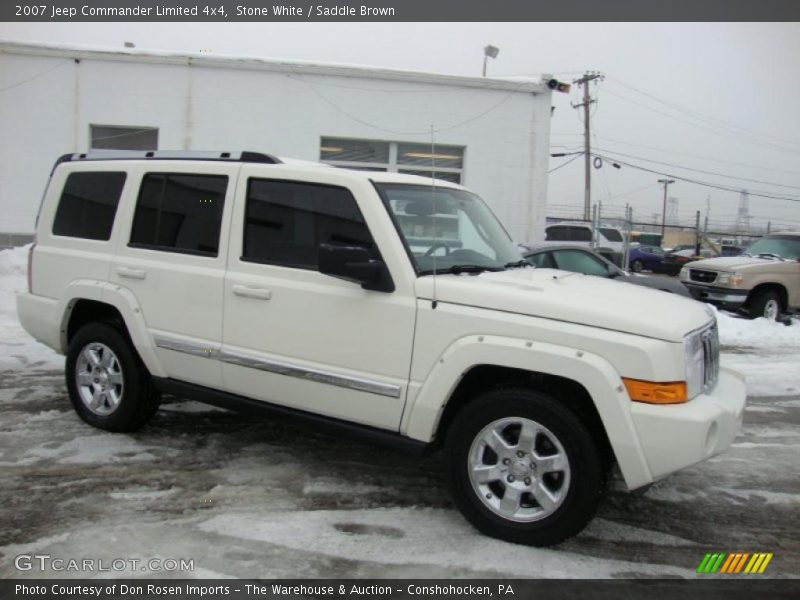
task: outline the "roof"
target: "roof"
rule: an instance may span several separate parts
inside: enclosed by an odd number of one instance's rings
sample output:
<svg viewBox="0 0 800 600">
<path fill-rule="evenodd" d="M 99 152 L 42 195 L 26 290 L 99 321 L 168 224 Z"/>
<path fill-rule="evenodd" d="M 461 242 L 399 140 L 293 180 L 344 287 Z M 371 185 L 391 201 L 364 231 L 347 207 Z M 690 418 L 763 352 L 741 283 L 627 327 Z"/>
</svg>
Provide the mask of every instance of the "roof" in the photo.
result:
<svg viewBox="0 0 800 600">
<path fill-rule="evenodd" d="M 31 44 L 0 40 L 0 53 L 77 59 L 177 65 L 277 72 L 292 75 L 317 75 L 407 82 L 538 94 L 551 93 L 544 82 L 529 78 L 502 78 L 474 77 L 365 66 L 249 56 L 222 55 L 203 53 L 176 52 L 122 48 L 108 48 L 74 45 Z"/>
<path fill-rule="evenodd" d="M 53 169 L 64 163 L 139 161 L 147 162 L 162 161 L 198 161 L 239 162 L 263 165 L 268 168 L 281 167 L 289 167 L 295 170 L 308 171 L 318 171 L 322 169 L 333 169 L 336 173 L 354 178 L 382 183 L 394 183 L 416 185 L 433 185 L 431 178 L 415 175 L 393 172 L 367 171 L 335 167 L 324 163 L 291 158 L 285 158 L 253 151 L 139 151 L 117 150 L 95 150 L 87 153 L 79 153 L 65 154 L 58 158 Z M 437 179 L 434 186 L 442 188 L 465 189 L 460 185 Z"/>
</svg>

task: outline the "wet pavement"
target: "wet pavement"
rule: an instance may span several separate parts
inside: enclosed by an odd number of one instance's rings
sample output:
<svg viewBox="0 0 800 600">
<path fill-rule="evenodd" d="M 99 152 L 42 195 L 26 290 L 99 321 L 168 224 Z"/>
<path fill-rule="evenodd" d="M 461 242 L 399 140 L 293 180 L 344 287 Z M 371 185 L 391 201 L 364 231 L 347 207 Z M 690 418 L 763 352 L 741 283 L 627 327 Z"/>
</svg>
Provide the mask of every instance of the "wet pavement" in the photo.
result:
<svg viewBox="0 0 800 600">
<path fill-rule="evenodd" d="M 152 422 L 135 434 L 111 434 L 86 426 L 71 410 L 60 370 L 34 365 L 0 374 L 0 577 L 82 576 L 243 577 L 655 577 L 696 577 L 694 571 L 706 552 L 771 552 L 775 555 L 764 576 L 797 577 L 800 555 L 800 396 L 750 398 L 743 430 L 728 453 L 668 477 L 639 496 L 611 490 L 596 519 L 583 533 L 553 549 L 527 548 L 490 539 L 475 532 L 451 505 L 438 457 L 418 459 L 289 426 L 168 398 Z M 103 573 L 16 571 L 13 557 L 42 552 L 61 559 L 192 559 L 192 570 L 164 572 L 138 566 Z"/>
</svg>

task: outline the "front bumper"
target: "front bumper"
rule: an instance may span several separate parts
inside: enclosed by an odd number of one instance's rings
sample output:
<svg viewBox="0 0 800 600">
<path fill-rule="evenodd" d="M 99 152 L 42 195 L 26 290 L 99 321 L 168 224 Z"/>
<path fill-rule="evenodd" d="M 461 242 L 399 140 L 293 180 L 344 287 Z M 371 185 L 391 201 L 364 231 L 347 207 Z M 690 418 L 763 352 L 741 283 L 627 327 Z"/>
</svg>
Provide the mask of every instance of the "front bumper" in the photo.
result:
<svg viewBox="0 0 800 600">
<path fill-rule="evenodd" d="M 713 304 L 729 310 L 737 310 L 745 304 L 748 294 L 747 290 L 725 288 L 698 284 L 691 281 L 682 281 L 690 291 L 694 299 Z"/>
<path fill-rule="evenodd" d="M 655 405 L 633 402 L 631 408 L 631 414 L 645 457 L 654 480 L 717 455 L 728 449 L 741 427 L 746 397 L 744 376 L 729 368 L 721 367 L 717 384 L 710 392 L 698 395 L 687 403 L 671 405 Z"/>
</svg>

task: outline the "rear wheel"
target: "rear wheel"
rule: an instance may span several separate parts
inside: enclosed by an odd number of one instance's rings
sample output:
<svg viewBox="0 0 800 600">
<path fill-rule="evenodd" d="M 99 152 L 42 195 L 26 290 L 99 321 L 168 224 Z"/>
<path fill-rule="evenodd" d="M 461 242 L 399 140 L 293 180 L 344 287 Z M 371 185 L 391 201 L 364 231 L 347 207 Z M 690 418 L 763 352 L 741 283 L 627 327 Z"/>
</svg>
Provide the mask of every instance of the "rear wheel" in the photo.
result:
<svg viewBox="0 0 800 600">
<path fill-rule="evenodd" d="M 83 326 L 74 336 L 69 345 L 66 363 L 66 383 L 73 406 L 80 417 L 93 426 L 111 431 L 131 431 L 139 428 L 155 414 L 160 402 L 160 394 L 155 388 L 148 372 L 129 341 L 119 330 L 107 323 L 95 322 Z"/>
<path fill-rule="evenodd" d="M 583 423 L 574 413 L 552 397 L 523 387 L 488 391 L 463 409 L 452 424 L 447 441 L 448 465 L 454 501 L 466 518 L 479 530 L 491 536 L 512 542 L 542 546 L 556 544 L 581 531 L 593 516 L 603 495 L 605 475 L 596 442 Z"/>
<path fill-rule="evenodd" d="M 631 270 L 638 273 L 642 271 L 644 267 L 642 260 L 636 259 L 630 265 Z"/>
<path fill-rule="evenodd" d="M 762 290 L 755 295 L 750 303 L 748 311 L 749 316 L 754 319 L 761 317 L 765 318 L 771 321 L 776 321 L 780 318 L 781 308 L 780 296 L 777 292 L 770 290 Z"/>
</svg>

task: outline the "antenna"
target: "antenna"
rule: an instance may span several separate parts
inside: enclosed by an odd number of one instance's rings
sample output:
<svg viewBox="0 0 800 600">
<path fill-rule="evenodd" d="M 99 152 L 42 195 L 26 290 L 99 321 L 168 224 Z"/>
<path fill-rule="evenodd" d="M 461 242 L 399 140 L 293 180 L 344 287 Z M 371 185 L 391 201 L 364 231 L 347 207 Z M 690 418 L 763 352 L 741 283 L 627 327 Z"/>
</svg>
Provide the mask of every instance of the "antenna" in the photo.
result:
<svg viewBox="0 0 800 600">
<path fill-rule="evenodd" d="M 431 146 L 431 174 L 432 196 L 432 221 L 433 245 L 436 246 L 438 239 L 436 216 L 437 212 L 436 201 L 435 155 L 434 125 L 430 124 Z M 436 309 L 438 304 L 437 297 L 437 279 L 436 250 L 432 252 L 433 266 L 433 281 L 432 304 L 432 309 Z"/>
</svg>

